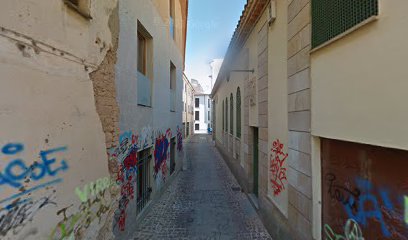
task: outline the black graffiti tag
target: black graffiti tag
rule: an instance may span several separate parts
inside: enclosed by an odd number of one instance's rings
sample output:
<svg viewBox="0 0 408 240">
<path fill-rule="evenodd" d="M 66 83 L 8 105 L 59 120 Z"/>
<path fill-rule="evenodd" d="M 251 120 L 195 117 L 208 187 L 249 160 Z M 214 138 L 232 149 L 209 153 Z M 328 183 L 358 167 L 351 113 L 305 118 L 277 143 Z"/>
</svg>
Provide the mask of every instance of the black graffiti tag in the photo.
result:
<svg viewBox="0 0 408 240">
<path fill-rule="evenodd" d="M 43 197 L 43 198 L 33 201 L 32 200 L 9 206 L 0 210 L 0 236 L 6 236 L 9 231 L 12 230 L 14 234 L 18 234 L 24 227 L 28 222 L 32 221 L 36 213 L 40 210 L 49 205 L 56 205 L 56 203 L 52 201 L 52 197 Z"/>
<path fill-rule="evenodd" d="M 353 190 L 346 186 L 343 186 L 336 184 L 336 179 L 337 179 L 335 175 L 330 173 L 326 175 L 325 179 L 329 182 L 329 188 L 328 192 L 331 198 L 336 200 L 356 211 L 358 210 L 358 203 L 361 192 L 358 188 L 354 188 Z"/>
</svg>

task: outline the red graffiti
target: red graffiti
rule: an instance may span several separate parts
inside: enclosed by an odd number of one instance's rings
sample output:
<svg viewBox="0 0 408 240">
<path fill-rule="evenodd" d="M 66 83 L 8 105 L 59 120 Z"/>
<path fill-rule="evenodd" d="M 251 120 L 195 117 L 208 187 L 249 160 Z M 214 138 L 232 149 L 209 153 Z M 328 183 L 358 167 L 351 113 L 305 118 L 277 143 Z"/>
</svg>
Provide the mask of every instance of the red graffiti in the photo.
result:
<svg viewBox="0 0 408 240">
<path fill-rule="evenodd" d="M 136 149 L 132 149 L 132 150 L 129 155 L 125 158 L 124 163 L 124 167 L 125 165 L 126 170 L 136 169 L 137 161 L 137 153 Z"/>
<path fill-rule="evenodd" d="M 287 181 L 286 173 L 286 169 L 283 165 L 288 156 L 288 154 L 283 152 L 283 149 L 284 145 L 278 140 L 277 140 L 273 142 L 273 145 L 271 150 L 272 152 L 270 156 L 270 171 L 271 175 L 270 178 L 272 186 L 274 192 L 274 196 L 276 196 L 280 194 L 285 188 L 284 181 Z"/>
<path fill-rule="evenodd" d="M 117 173 L 117 175 L 116 182 L 119 183 L 123 183 L 124 181 L 124 175 L 123 168 L 121 167 L 119 167 L 119 169 Z"/>
<path fill-rule="evenodd" d="M 121 214 L 120 215 L 119 220 L 118 222 L 120 231 L 125 231 L 126 221 L 126 212 L 125 210 L 121 210 Z"/>
</svg>

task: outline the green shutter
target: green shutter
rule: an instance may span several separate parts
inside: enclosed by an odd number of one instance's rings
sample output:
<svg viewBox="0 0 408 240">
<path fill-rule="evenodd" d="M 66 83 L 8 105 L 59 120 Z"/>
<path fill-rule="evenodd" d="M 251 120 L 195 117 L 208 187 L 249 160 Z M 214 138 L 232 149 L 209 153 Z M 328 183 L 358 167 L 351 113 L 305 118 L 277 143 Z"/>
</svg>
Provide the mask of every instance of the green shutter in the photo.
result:
<svg viewBox="0 0 408 240">
<path fill-rule="evenodd" d="M 241 138 L 241 98 L 240 89 L 238 86 L 237 91 L 236 99 L 237 97 L 236 103 L 237 107 L 236 108 L 236 117 L 237 121 L 236 126 L 236 133 L 238 138 Z"/>
<path fill-rule="evenodd" d="M 222 129 L 224 132 L 225 128 L 225 113 L 224 108 L 225 108 L 224 104 L 224 100 L 222 103 Z"/>
<path fill-rule="evenodd" d="M 312 49 L 323 44 L 373 16 L 378 15 L 378 0 L 312 0 Z"/>
<path fill-rule="evenodd" d="M 233 122 L 234 118 L 234 113 L 233 109 L 234 110 L 233 106 L 234 106 L 233 98 L 233 94 L 231 92 L 230 99 L 230 134 L 233 135 L 234 129 L 233 125 L 234 121 Z"/>
<path fill-rule="evenodd" d="M 226 126 L 225 130 L 228 134 L 228 98 L 227 96 L 225 103 L 226 103 L 225 107 L 226 105 L 225 111 L 226 121 L 226 125 L 224 126 Z"/>
</svg>

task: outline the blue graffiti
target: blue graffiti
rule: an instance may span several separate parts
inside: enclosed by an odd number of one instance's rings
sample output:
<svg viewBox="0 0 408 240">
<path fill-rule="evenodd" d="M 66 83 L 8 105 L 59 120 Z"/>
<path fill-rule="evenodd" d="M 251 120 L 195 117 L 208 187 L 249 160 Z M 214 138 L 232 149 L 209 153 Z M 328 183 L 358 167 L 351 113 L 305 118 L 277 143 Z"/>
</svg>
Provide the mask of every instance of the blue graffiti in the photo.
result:
<svg viewBox="0 0 408 240">
<path fill-rule="evenodd" d="M 21 159 L 17 158 L 8 163 L 3 170 L 0 171 L 0 185 L 8 185 L 14 188 L 19 188 L 23 187 L 24 180 L 28 178 L 34 181 L 38 181 L 48 176 L 53 177 L 57 176 L 58 173 L 67 171 L 69 167 L 67 163 L 63 158 L 58 164 L 56 158 L 52 156 L 54 154 L 67 151 L 67 147 L 61 147 L 45 151 L 41 151 L 39 154 L 41 162 L 36 162 L 29 166 Z M 22 144 L 8 144 L 2 148 L 2 152 L 6 155 L 14 155 L 23 151 L 25 146 Z M 59 164 L 58 167 L 54 165 Z"/>
<path fill-rule="evenodd" d="M 17 144 L 9 143 L 2 148 L 2 152 L 6 155 L 13 155 L 23 151 L 24 149 L 24 145 L 22 144 Z"/>
<path fill-rule="evenodd" d="M 373 187 L 372 183 L 367 180 L 363 179 L 357 179 L 356 183 L 358 188 L 363 190 L 362 194 L 360 195 L 358 199 L 354 199 L 354 196 L 350 195 L 351 201 L 352 202 L 357 204 L 357 211 L 353 211 L 353 209 L 350 204 L 345 204 L 344 206 L 349 218 L 356 220 L 357 222 L 367 228 L 368 220 L 372 218 L 377 219 L 381 226 L 382 232 L 384 236 L 388 238 L 392 236 L 385 222 L 378 199 L 375 195 L 370 193 L 372 191 Z M 383 201 L 384 206 L 389 210 L 393 210 L 393 205 L 390 200 L 388 196 L 388 192 L 384 190 L 379 190 L 380 194 Z M 366 206 L 370 206 L 370 209 L 366 209 Z"/>
</svg>

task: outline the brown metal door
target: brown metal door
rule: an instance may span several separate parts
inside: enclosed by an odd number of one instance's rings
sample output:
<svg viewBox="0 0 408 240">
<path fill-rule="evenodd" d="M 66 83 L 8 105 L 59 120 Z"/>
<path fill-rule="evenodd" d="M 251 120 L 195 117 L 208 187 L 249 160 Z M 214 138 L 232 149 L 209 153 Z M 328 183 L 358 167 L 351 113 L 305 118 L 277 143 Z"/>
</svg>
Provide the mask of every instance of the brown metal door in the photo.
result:
<svg viewBox="0 0 408 240">
<path fill-rule="evenodd" d="M 322 199 L 323 239 L 363 239 L 367 240 L 384 239 L 408 239 L 407 199 L 408 195 L 408 152 L 399 150 L 327 139 L 322 139 L 321 146 L 322 152 L 321 156 L 322 164 Z"/>
</svg>

